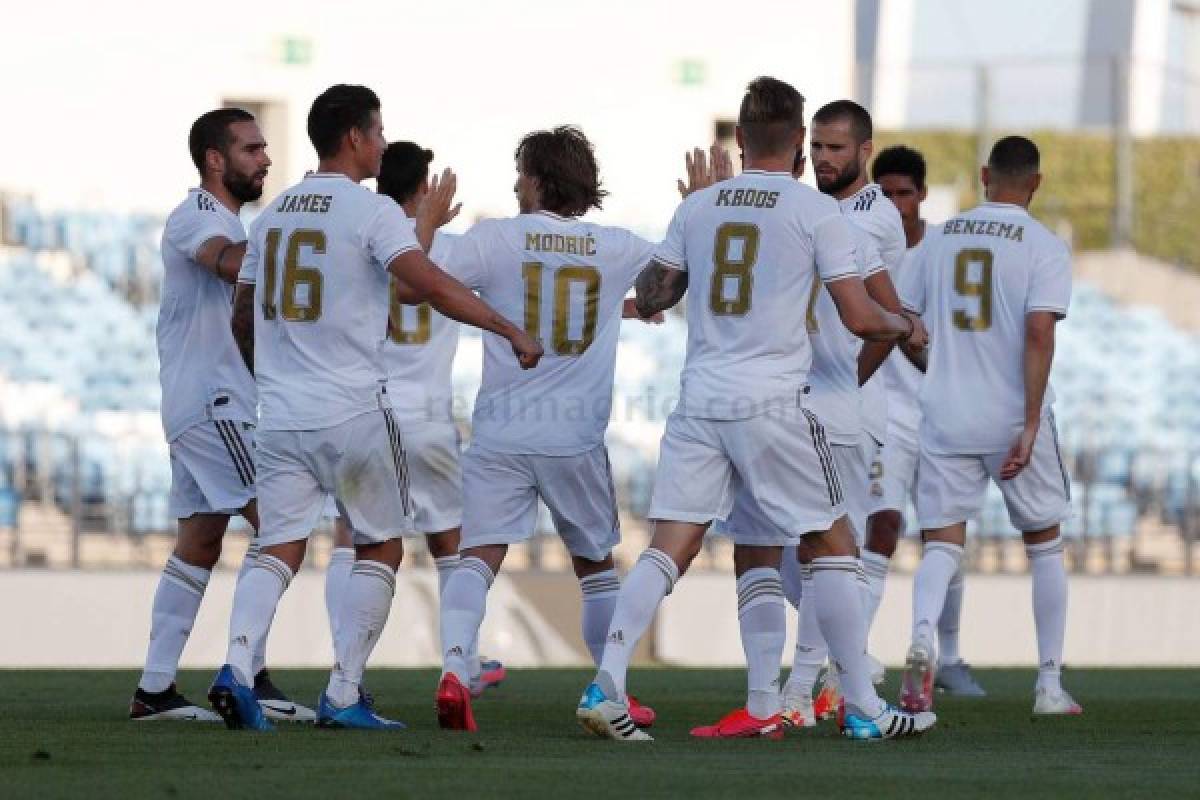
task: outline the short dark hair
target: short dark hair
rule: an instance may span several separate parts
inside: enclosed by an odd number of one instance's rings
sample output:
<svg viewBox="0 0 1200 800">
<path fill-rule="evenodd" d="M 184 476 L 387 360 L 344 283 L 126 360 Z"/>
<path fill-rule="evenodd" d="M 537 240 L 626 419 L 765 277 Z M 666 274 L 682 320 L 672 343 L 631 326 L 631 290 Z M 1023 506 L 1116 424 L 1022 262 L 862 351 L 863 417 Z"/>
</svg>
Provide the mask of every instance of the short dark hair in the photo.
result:
<svg viewBox="0 0 1200 800">
<path fill-rule="evenodd" d="M 1026 137 L 1013 135 L 1002 138 L 995 143 L 990 153 L 987 166 L 992 173 L 1005 178 L 1023 178 L 1037 173 L 1040 168 L 1040 153 L 1034 142 Z"/>
<path fill-rule="evenodd" d="M 390 197 L 401 205 L 411 199 L 428 176 L 429 166 L 434 157 L 433 151 L 408 141 L 391 142 L 384 152 L 380 173 L 377 179 L 377 191 Z"/>
<path fill-rule="evenodd" d="M 901 175 L 910 178 L 917 189 L 924 188 L 926 179 L 927 169 L 925 159 L 919 151 L 904 145 L 895 145 L 886 148 L 879 152 L 872 165 L 872 178 L 877 184 L 881 177 L 888 175 Z"/>
<path fill-rule="evenodd" d="M 567 216 L 579 216 L 591 208 L 601 208 L 603 198 L 609 193 L 602 189 L 594 148 L 580 128 L 568 125 L 529 133 L 522 138 L 514 153 L 518 168 L 523 174 L 537 179 L 541 193 L 541 203 L 547 210 Z"/>
<path fill-rule="evenodd" d="M 873 123 L 870 113 L 861 105 L 851 100 L 844 99 L 831 102 L 820 108 L 814 115 L 813 120 L 814 124 L 828 124 L 841 119 L 846 119 L 849 123 L 850 130 L 855 139 L 857 144 L 861 144 L 873 138 Z"/>
<path fill-rule="evenodd" d="M 233 139 L 229 129 L 234 122 L 254 121 L 255 117 L 245 110 L 238 108 L 223 108 L 206 112 L 196 119 L 189 132 L 188 145 L 192 160 L 198 171 L 203 175 L 206 152 L 213 148 L 226 156 Z"/>
<path fill-rule="evenodd" d="M 739 108 L 738 125 L 741 129 L 745 148 L 756 154 L 768 155 L 782 153 L 794 133 L 804 127 L 804 96 L 789 84 L 771 77 L 760 76 L 748 84 Z"/>
<path fill-rule="evenodd" d="M 336 155 L 342 138 L 351 129 L 365 130 L 370 123 L 370 113 L 379 111 L 381 107 L 378 96 L 366 86 L 339 84 L 327 89 L 314 100 L 307 119 L 307 132 L 318 156 L 324 158 Z"/>
</svg>

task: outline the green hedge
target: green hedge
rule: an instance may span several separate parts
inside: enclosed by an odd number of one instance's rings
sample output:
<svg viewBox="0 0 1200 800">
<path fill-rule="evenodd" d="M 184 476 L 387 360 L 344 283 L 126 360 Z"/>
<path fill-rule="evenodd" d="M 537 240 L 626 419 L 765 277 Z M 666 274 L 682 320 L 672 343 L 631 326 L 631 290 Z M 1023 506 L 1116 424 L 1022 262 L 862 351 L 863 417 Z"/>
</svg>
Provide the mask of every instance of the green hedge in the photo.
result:
<svg viewBox="0 0 1200 800">
<path fill-rule="evenodd" d="M 1200 212 L 1200 138 L 1157 138 L 1134 141 L 1134 213 L 1133 244 L 1138 251 L 1200 272 L 1200 231 L 1195 221 Z M 1037 132 L 1031 134 L 1042 152 L 1044 180 L 1031 211 L 1056 231 L 1068 223 L 1076 250 L 1104 249 L 1111 246 L 1114 208 L 1114 147 L 1108 135 Z M 926 131 L 907 134 L 887 132 L 875 136 L 877 149 L 900 142 L 916 148 L 926 156 L 930 183 L 959 186 L 959 202 L 964 209 L 978 202 L 977 141 L 971 133 Z"/>
</svg>

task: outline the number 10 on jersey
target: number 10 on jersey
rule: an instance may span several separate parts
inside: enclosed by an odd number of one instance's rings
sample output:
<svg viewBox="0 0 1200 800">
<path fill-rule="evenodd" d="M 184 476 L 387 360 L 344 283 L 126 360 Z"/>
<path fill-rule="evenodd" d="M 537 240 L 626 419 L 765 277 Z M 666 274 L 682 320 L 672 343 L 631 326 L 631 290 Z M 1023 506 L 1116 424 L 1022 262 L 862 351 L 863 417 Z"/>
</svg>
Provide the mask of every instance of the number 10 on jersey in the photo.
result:
<svg viewBox="0 0 1200 800">
<path fill-rule="evenodd" d="M 554 274 L 553 287 L 552 346 L 556 354 L 566 356 L 577 356 L 586 351 L 593 341 L 598 321 L 598 306 L 601 278 L 599 271 L 592 266 L 569 266 L 558 269 Z M 540 262 L 526 262 L 521 266 L 525 285 L 524 327 L 527 334 L 536 338 L 541 338 L 541 301 L 542 297 L 544 264 Z M 572 286 L 582 286 L 584 295 L 584 306 L 581 332 L 577 338 L 571 336 L 569 324 L 570 318 Z"/>
</svg>

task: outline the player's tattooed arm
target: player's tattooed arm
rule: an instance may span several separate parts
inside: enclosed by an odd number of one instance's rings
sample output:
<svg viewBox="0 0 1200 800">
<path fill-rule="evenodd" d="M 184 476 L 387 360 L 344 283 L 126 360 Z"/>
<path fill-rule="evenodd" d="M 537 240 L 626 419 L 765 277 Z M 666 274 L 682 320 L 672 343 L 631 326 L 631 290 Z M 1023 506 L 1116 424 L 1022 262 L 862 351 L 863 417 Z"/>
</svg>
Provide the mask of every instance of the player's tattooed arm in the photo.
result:
<svg viewBox="0 0 1200 800">
<path fill-rule="evenodd" d="M 197 251 L 195 261 L 218 276 L 222 280 L 230 284 L 236 283 L 247 245 L 245 241 L 235 243 L 223 236 L 216 236 L 204 242 Z"/>
<path fill-rule="evenodd" d="M 254 375 L 254 300 L 255 288 L 254 284 L 244 283 L 237 283 L 235 291 L 231 323 L 232 331 L 237 346 L 250 373 Z"/>
<path fill-rule="evenodd" d="M 685 294 L 688 284 L 688 272 L 668 266 L 656 260 L 652 260 L 642 271 L 637 278 L 635 303 L 638 314 L 643 318 L 649 318 L 676 305 Z"/>
</svg>

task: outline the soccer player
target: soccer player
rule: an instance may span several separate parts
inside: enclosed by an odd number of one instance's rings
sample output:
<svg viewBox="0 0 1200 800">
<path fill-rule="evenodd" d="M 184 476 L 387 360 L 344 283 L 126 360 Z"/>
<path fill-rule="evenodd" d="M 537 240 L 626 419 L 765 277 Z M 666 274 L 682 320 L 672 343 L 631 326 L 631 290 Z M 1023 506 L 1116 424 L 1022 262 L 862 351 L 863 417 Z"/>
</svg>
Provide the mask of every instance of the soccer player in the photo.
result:
<svg viewBox="0 0 1200 800">
<path fill-rule="evenodd" d="M 825 281 L 847 326 L 859 336 L 889 341 L 911 338 L 918 347 L 924 331 L 909 317 L 886 312 L 869 298 L 858 275 L 852 234 L 836 203 L 792 179 L 791 171 L 804 137 L 802 96 L 788 84 L 765 76 L 750 83 L 741 104 L 736 135 L 744 156 L 743 174 L 687 196 L 668 227 L 667 237 L 637 281 L 637 305 L 643 316 L 672 307 L 693 287 L 697 293 L 687 304 L 689 336 L 679 404 L 667 420 L 649 515 L 654 523 L 653 538 L 622 586 L 599 670 L 576 707 L 578 721 L 595 734 L 624 742 L 651 738 L 629 722 L 625 686 L 630 657 L 660 604 L 695 557 L 711 521 L 728 516 L 736 490 L 746 490 L 776 528 L 807 537 L 815 552 L 813 567 L 817 615 L 837 664 L 846 696 L 845 733 L 856 738 L 882 738 L 921 732 L 936 722 L 932 714 L 912 716 L 888 707 L 874 692 L 865 655 L 865 624 L 855 575 L 855 541 L 847 522 L 840 481 L 819 419 L 804 407 L 811 353 L 807 330 L 797 310 L 806 308 L 816 280 Z M 743 614 L 759 596 L 767 598 L 764 624 L 781 629 L 782 592 L 777 549 L 773 563 L 746 565 L 755 585 L 738 585 Z"/>
<path fill-rule="evenodd" d="M 1070 514 L 1069 480 L 1059 451 L 1048 378 L 1053 358 L 1056 323 L 1066 315 L 1071 295 L 1070 255 L 1067 246 L 1027 212 L 1041 181 L 1039 151 L 1030 139 L 1012 135 L 996 142 L 981 173 L 987 202 L 928 231 L 901 286 L 905 308 L 926 318 L 934 343 L 921 389 L 922 420 L 917 486 L 917 511 L 926 549 L 914 580 L 912 643 L 907 654 L 901 701 L 909 709 L 931 708 L 936 625 L 941 616 L 948 588 L 961 566 L 967 521 L 981 510 L 989 478 L 1003 493 L 1011 523 L 1022 533 L 1031 568 L 1039 664 L 1034 714 L 1080 714 L 1082 709 L 1061 686 L 1060 677 L 1068 592 L 1059 524 Z"/>
<path fill-rule="evenodd" d="M 414 514 L 415 534 L 423 534 L 436 568 L 440 594 L 457 563 L 462 513 L 462 484 L 459 437 L 452 413 L 452 368 L 459 337 L 459 323 L 433 310 L 428 301 L 415 306 L 402 304 L 393 280 L 387 344 L 384 351 L 388 375 L 388 391 L 405 446 Z M 403 141 L 390 143 L 384 153 L 376 190 L 394 200 L 407 217 L 416 218 L 421 201 L 429 194 L 429 166 L 434 157 L 433 152 L 412 142 Z M 326 576 L 326 602 L 332 631 L 336 631 L 339 606 L 354 560 L 352 532 L 346 519 L 336 516 L 334 546 Z M 480 661 L 475 641 L 468 653 L 471 693 L 477 697 L 489 686 L 498 685 L 506 677 L 503 665 L 497 661 Z M 444 265 L 450 249 L 459 236 L 437 230 L 428 258 L 436 264 Z"/>
<path fill-rule="evenodd" d="M 450 173 L 432 192 L 416 231 L 392 199 L 358 185 L 378 175 L 385 146 L 379 98 L 365 86 L 334 85 L 315 99 L 306 126 L 319 159 L 319 170 L 283 192 L 253 224 L 234 302 L 233 330 L 244 357 L 255 369 L 261 409 L 258 449 L 258 486 L 262 520 L 259 558 L 235 591 L 227 659 L 208 696 L 230 728 L 270 729 L 246 685 L 253 651 L 265 633 L 280 598 L 303 560 L 308 538 L 331 492 L 353 531 L 357 557 L 341 604 L 334 670 L 317 706 L 318 726 L 393 730 L 403 725 L 380 717 L 360 688 L 364 667 L 386 624 L 403 549 L 401 535 L 412 527 L 405 451 L 386 384 L 387 374 L 381 356 L 389 315 L 389 274 L 403 281 L 412 294 L 452 318 L 490 330 L 508 340 L 516 357 L 513 369 L 534 367 L 541 354 L 540 345 L 431 263 L 421 248 L 430 245 L 434 228 L 449 215 L 454 182 Z"/>
<path fill-rule="evenodd" d="M 883 596 L 890 560 L 905 529 L 905 510 L 910 500 L 915 504 L 918 440 L 921 415 L 918 399 L 921 374 L 903 353 L 893 352 L 881 367 L 887 390 L 887 445 L 877 452 L 871 473 L 872 513 L 868 520 L 867 542 L 861 555 L 870 590 L 868 597 L 868 630 L 873 621 Z M 920 152 L 900 144 L 881 151 L 872 164 L 872 177 L 900 213 L 908 247 L 897 276 L 898 283 L 912 267 L 913 257 L 926 231 L 926 222 L 921 215 L 921 204 L 926 196 L 926 163 Z M 937 626 L 938 663 L 934 686 L 954 696 L 985 697 L 985 693 L 958 652 L 958 638 L 963 598 L 963 572 L 961 567 L 951 581 Z"/>
<path fill-rule="evenodd" d="M 604 196 L 592 145 L 580 129 L 565 126 L 526 134 L 515 150 L 517 217 L 479 222 L 454 245 L 447 268 L 508 318 L 523 320 L 526 331 L 550 344 L 539 370 L 525 374 L 513 368 L 496 337 L 485 337 L 483 378 L 473 415 L 471 444 L 463 458 L 464 500 L 462 558 L 442 594 L 441 628 L 444 663 L 436 697 L 439 725 L 448 729 L 477 730 L 467 684 L 470 677 L 467 655 L 484 616 L 487 594 L 510 546 L 534 535 L 539 497 L 549 509 L 557 531 L 569 551 L 583 596 L 582 636 L 594 660 L 599 661 L 620 585 L 611 552 L 620 539 L 618 512 L 604 437 L 611 411 L 616 352 L 625 297 L 655 246 L 625 230 L 579 220 L 588 210 L 600 207 Z M 643 706 L 636 712 L 644 725 L 653 721 L 653 711 Z"/>
<path fill-rule="evenodd" d="M 848 519 L 860 549 L 865 539 L 869 500 L 870 465 L 886 438 L 886 397 L 881 382 L 871 377 L 891 349 L 891 342 L 866 342 L 860 349 L 838 321 L 828 293 L 817 293 L 809 307 L 808 322 L 814 349 L 811 408 L 826 423 L 847 500 Z M 867 165 L 873 150 L 873 125 L 869 112 L 854 101 L 840 100 L 825 105 L 814 114 L 810 154 L 819 190 L 837 200 L 841 210 L 860 238 L 860 250 L 869 246 L 873 251 L 866 260 L 864 281 L 868 294 L 887 311 L 900 312 L 900 302 L 889 273 L 897 269 L 904 252 L 904 233 L 899 214 L 877 185 L 868 182 Z M 813 604 L 804 600 L 804 588 L 810 587 L 812 554 L 801 543 L 799 579 L 800 590 L 799 619 L 793 668 L 785 688 L 785 715 L 792 724 L 812 725 L 814 720 L 835 716 L 841 699 L 834 670 L 826 670 L 823 686 L 811 708 L 809 699 L 828 651 L 815 619 Z M 870 656 L 874 681 L 883 681 L 883 667 Z M 860 573 L 865 607 L 868 603 L 866 577 Z"/>
<path fill-rule="evenodd" d="M 232 290 L 245 250 L 245 231 L 238 214 L 243 204 L 259 200 L 270 163 L 266 142 L 252 114 L 232 108 L 206 112 L 195 121 L 189 133 L 189 149 L 201 182 L 168 217 L 161 246 L 164 265 L 162 300 L 157 328 L 164 431 L 169 444 L 172 473 L 169 507 L 179 526 L 176 545 L 165 566 L 153 602 L 150 642 L 145 667 L 130 706 L 131 720 L 181 719 L 219 721 L 219 716 L 188 701 L 175 687 L 176 669 L 219 554 L 231 515 L 241 515 L 257 529 L 253 460 L 256 401 L 254 379 L 242 361 L 229 328 Z M 253 687 L 266 714 L 277 718 L 312 721 L 314 712 L 291 702 L 273 686 L 264 667 L 261 648 L 253 655 Z M 258 545 L 251 543 L 239 579 L 254 562 Z"/>
</svg>

